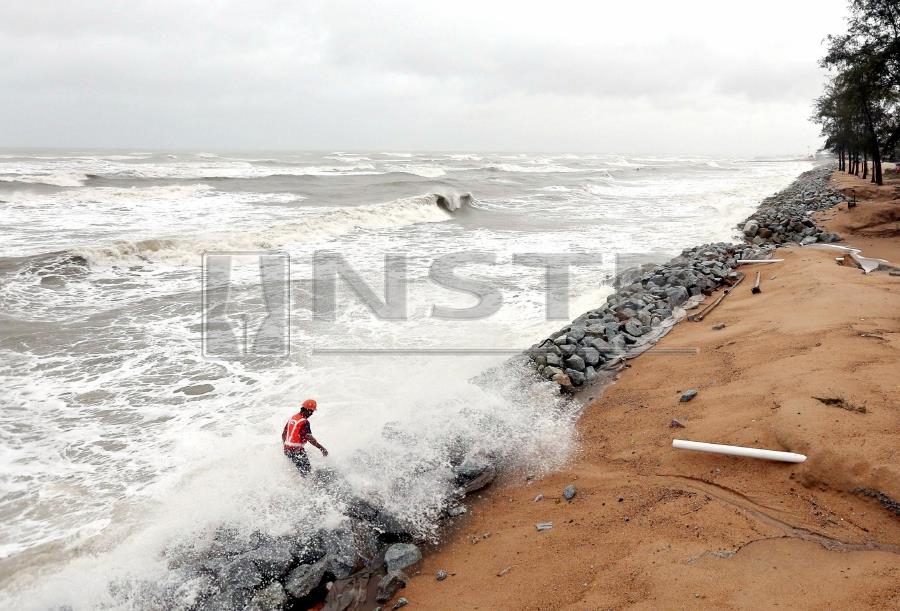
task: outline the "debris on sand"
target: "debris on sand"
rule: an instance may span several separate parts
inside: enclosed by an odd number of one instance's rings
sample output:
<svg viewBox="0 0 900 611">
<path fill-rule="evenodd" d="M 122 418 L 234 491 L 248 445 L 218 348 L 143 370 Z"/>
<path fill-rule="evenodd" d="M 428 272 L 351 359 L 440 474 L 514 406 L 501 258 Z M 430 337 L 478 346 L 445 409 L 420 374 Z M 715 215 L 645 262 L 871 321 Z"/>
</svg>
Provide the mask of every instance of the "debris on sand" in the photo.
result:
<svg viewBox="0 0 900 611">
<path fill-rule="evenodd" d="M 852 412 L 865 414 L 867 411 L 865 404 L 860 405 L 856 405 L 848 401 L 841 397 L 811 397 L 826 405 L 836 407 Z"/>
</svg>

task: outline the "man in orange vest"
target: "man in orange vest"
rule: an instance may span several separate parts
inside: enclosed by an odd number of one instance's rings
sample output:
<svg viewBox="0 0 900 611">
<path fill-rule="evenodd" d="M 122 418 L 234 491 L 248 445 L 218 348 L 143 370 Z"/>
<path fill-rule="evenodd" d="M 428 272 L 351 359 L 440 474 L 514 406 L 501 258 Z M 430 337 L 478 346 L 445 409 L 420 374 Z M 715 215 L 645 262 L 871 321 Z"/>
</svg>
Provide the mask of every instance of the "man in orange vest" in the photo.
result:
<svg viewBox="0 0 900 611">
<path fill-rule="evenodd" d="M 295 465 L 303 476 L 307 475 L 311 469 L 309 460 L 303 446 L 308 442 L 320 450 L 323 456 L 329 455 L 326 448 L 319 444 L 311 433 L 309 419 L 318 407 L 314 399 L 308 399 L 303 402 L 300 411 L 289 419 L 282 432 L 282 437 L 284 453 Z"/>
</svg>

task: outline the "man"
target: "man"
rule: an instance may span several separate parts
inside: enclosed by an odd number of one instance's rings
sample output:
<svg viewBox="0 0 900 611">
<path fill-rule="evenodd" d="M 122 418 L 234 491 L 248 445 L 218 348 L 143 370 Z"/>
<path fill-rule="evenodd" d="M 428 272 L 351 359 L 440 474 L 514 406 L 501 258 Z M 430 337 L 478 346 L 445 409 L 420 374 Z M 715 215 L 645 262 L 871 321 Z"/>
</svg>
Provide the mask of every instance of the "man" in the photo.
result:
<svg viewBox="0 0 900 611">
<path fill-rule="evenodd" d="M 323 456 L 329 455 L 326 448 L 319 444 L 312 435 L 308 419 L 317 409 L 316 400 L 308 399 L 303 402 L 300 411 L 289 419 L 282 432 L 282 437 L 284 453 L 295 465 L 303 476 L 307 475 L 311 468 L 307 454 L 303 446 L 308 442 L 320 450 Z"/>
</svg>

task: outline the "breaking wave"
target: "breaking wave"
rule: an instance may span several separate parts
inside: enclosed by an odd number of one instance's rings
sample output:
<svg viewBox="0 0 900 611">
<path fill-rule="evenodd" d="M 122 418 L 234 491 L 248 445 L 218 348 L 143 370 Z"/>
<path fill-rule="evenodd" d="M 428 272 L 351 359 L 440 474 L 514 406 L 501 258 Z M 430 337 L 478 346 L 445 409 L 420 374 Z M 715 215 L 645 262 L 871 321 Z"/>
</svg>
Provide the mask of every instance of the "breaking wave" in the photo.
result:
<svg viewBox="0 0 900 611">
<path fill-rule="evenodd" d="M 296 221 L 249 231 L 238 232 L 226 231 L 183 238 L 177 237 L 150 238 L 139 240 L 121 240 L 102 245 L 76 247 L 69 249 L 69 253 L 82 258 L 93 265 L 102 265 L 132 258 L 147 260 L 193 258 L 208 250 L 268 250 L 293 243 L 326 240 L 360 229 L 385 229 L 423 223 L 443 222 L 471 208 L 474 200 L 470 193 L 448 191 L 394 200 L 383 203 L 349 207 L 315 208 L 298 209 L 298 214 L 307 217 Z"/>
<path fill-rule="evenodd" d="M 82 186 L 89 178 L 88 174 L 69 172 L 58 172 L 60 173 L 40 174 L 10 174 L 0 175 L 0 182 L 11 183 L 19 183 L 31 185 L 40 184 L 51 186 L 68 187 L 77 187 Z"/>
</svg>

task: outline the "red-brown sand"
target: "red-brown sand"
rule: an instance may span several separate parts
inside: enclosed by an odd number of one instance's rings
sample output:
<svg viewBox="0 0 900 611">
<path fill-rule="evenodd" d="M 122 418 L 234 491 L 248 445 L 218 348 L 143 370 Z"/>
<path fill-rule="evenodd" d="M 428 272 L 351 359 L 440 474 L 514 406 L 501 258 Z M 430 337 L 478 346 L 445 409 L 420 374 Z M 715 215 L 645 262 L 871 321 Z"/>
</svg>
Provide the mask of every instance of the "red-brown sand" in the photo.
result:
<svg viewBox="0 0 900 611">
<path fill-rule="evenodd" d="M 836 265 L 834 253 L 790 246 L 776 252 L 785 262 L 762 266 L 762 294 L 749 292 L 757 268 L 744 267 L 749 277 L 702 322 L 681 322 L 659 345 L 660 349 L 699 347 L 698 355 L 648 353 L 633 361 L 613 386 L 586 408 L 579 425 L 580 450 L 567 469 L 533 482 L 514 474 L 487 490 L 439 548 L 425 558 L 420 572 L 400 594 L 410 600 L 410 609 L 828 608 L 833 609 L 900 608 L 900 518 L 869 492 L 900 500 L 900 277 Z M 866 253 L 900 263 L 900 179 L 876 189 L 857 177 L 835 176 L 836 186 L 855 190 L 860 204 L 849 211 L 845 205 L 819 214 L 824 224 Z M 801 465 L 672 450 L 673 437 L 804 453 L 810 458 Z M 578 487 L 573 502 L 562 500 L 562 489 L 570 483 Z M 682 390 L 700 389 L 693 402 L 679 403 Z M 552 530 L 537 532 L 537 522 L 553 522 Z M 452 575 L 440 583 L 434 577 L 440 568 Z M 685 428 L 670 428 L 673 418 Z"/>
</svg>

